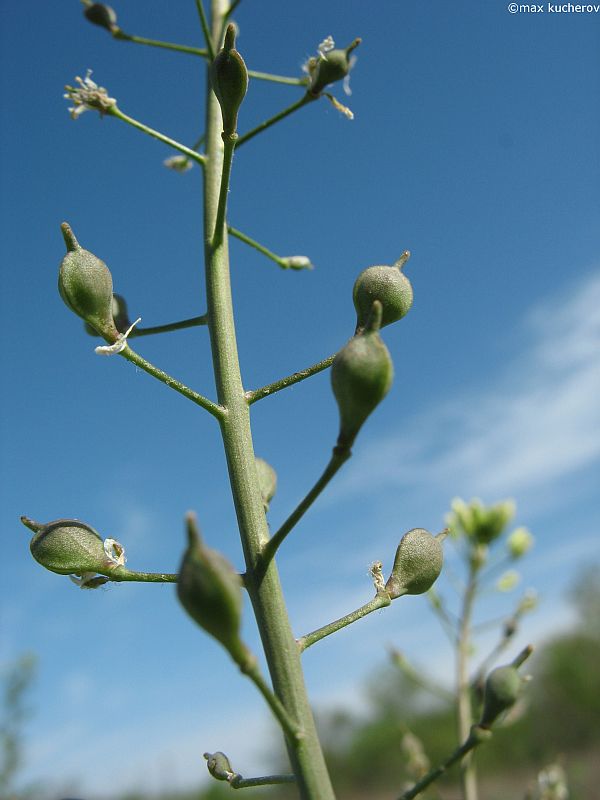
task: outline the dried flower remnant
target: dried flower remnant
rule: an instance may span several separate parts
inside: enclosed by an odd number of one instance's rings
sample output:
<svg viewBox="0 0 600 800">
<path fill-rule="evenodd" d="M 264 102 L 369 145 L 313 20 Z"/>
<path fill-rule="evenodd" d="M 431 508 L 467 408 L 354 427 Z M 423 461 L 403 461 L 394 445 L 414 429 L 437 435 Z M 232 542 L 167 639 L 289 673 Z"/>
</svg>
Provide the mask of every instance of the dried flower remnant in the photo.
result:
<svg viewBox="0 0 600 800">
<path fill-rule="evenodd" d="M 163 165 L 172 171 L 183 174 L 192 169 L 193 165 L 192 161 L 187 156 L 171 156 L 163 161 Z"/>
<path fill-rule="evenodd" d="M 66 93 L 63 95 L 65 99 L 72 101 L 74 105 L 68 109 L 72 119 L 76 119 L 87 110 L 97 110 L 102 116 L 110 112 L 116 106 L 117 100 L 109 96 L 107 90 L 103 87 L 97 85 L 91 78 L 92 70 L 88 69 L 84 78 L 76 76 L 75 80 L 78 85 L 74 87 L 69 85 L 65 86 Z"/>
</svg>

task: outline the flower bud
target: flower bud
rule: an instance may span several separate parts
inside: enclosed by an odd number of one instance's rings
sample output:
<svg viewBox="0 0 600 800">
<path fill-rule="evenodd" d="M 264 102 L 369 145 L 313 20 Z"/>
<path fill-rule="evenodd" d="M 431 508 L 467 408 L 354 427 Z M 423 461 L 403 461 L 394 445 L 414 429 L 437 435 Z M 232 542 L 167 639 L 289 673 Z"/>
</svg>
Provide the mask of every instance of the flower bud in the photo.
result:
<svg viewBox="0 0 600 800">
<path fill-rule="evenodd" d="M 534 543 L 534 538 L 527 528 L 523 527 L 519 527 L 511 533 L 507 540 L 507 548 L 510 556 L 514 559 L 524 556 L 532 547 Z"/>
<path fill-rule="evenodd" d="M 90 3 L 84 10 L 84 15 L 90 22 L 106 29 L 112 33 L 116 30 L 118 30 L 116 13 L 113 8 L 107 5 L 99 3 Z"/>
<path fill-rule="evenodd" d="M 447 516 L 447 522 L 453 534 L 463 533 L 475 542 L 484 545 L 488 545 L 499 537 L 514 515 L 515 511 L 514 501 L 508 500 L 486 507 L 476 498 L 467 503 L 460 499 L 454 499 L 451 505 L 452 513 Z"/>
<path fill-rule="evenodd" d="M 501 592 L 508 592 L 515 588 L 520 581 L 521 578 L 519 574 L 516 570 L 507 570 L 497 579 L 496 586 L 497 590 Z"/>
<path fill-rule="evenodd" d="M 378 332 L 381 324 L 382 304 L 377 300 L 373 305 L 372 314 L 364 333 L 351 339 L 345 347 L 340 350 L 332 364 L 331 377 L 333 391 L 338 405 L 340 417 L 340 430 L 337 443 L 340 448 L 349 449 L 364 422 L 389 391 L 393 378 L 393 364 L 389 353 Z"/>
<path fill-rule="evenodd" d="M 204 753 L 204 757 L 207 761 L 207 767 L 211 776 L 217 780 L 226 781 L 230 781 L 235 775 L 228 758 L 224 753 L 219 751 L 215 753 Z"/>
<path fill-rule="evenodd" d="M 113 320 L 112 309 L 113 303 L 112 276 L 104 262 L 80 246 L 68 223 L 63 223 L 61 227 L 67 248 L 67 253 L 60 265 L 58 284 L 60 294 L 66 305 L 106 339 L 113 341 L 117 339 L 119 333 Z"/>
<path fill-rule="evenodd" d="M 105 573 L 125 563 L 124 548 L 112 538 L 104 540 L 92 527 L 78 520 L 72 519 L 61 519 L 45 524 L 41 524 L 23 516 L 21 520 L 25 526 L 34 532 L 30 545 L 31 552 L 36 561 L 50 571 L 60 574 L 81 576 L 85 574 Z"/>
<path fill-rule="evenodd" d="M 361 43 L 361 39 L 357 38 L 345 49 L 319 49 L 319 57 L 312 59 L 308 62 L 307 67 L 311 80 L 309 91 L 314 95 L 320 94 L 327 85 L 344 79 L 349 74 L 353 59 L 349 56 L 355 48 Z M 333 45 L 333 40 L 329 46 Z"/>
<path fill-rule="evenodd" d="M 532 646 L 527 646 L 516 657 L 511 664 L 499 667 L 491 671 L 486 680 L 484 692 L 483 709 L 479 726 L 485 729 L 490 727 L 501 714 L 511 708 L 519 698 L 524 684 L 527 679 L 522 677 L 517 670 L 531 654 L 533 650 Z"/>
<path fill-rule="evenodd" d="M 413 304 L 413 292 L 411 284 L 407 277 L 400 271 L 410 255 L 408 250 L 395 266 L 376 266 L 370 267 L 361 272 L 355 282 L 353 289 L 353 300 L 357 315 L 357 332 L 361 331 L 366 324 L 375 300 L 381 301 L 382 307 L 382 327 L 401 319 L 407 314 Z"/>
<path fill-rule="evenodd" d="M 440 574 L 443 563 L 443 552 L 442 543 L 446 536 L 446 531 L 434 536 L 424 529 L 417 528 L 409 531 L 403 536 L 397 549 L 391 574 L 386 584 L 385 588 L 392 599 L 408 594 L 415 595 L 428 591 Z"/>
<path fill-rule="evenodd" d="M 277 486 L 277 475 L 274 469 L 264 460 L 260 458 L 255 458 L 259 484 L 264 506 L 265 512 L 268 511 L 270 502 L 275 494 Z"/>
<path fill-rule="evenodd" d="M 236 32 L 234 24 L 229 24 L 226 31 L 223 47 L 216 56 L 211 66 L 210 75 L 213 90 L 221 107 L 223 122 L 223 133 L 229 135 L 236 133 L 238 111 L 247 91 L 248 85 L 248 74 L 246 66 L 241 56 L 234 47 Z"/>
<path fill-rule="evenodd" d="M 241 663 L 246 657 L 246 650 L 239 637 L 242 608 L 242 591 L 240 578 L 231 565 L 221 554 L 205 546 L 197 530 L 194 516 L 190 514 L 187 518 L 188 545 L 179 572 L 177 587 L 178 598 L 185 609 L 198 625 L 215 638 L 226 648 L 237 663 Z"/>
</svg>

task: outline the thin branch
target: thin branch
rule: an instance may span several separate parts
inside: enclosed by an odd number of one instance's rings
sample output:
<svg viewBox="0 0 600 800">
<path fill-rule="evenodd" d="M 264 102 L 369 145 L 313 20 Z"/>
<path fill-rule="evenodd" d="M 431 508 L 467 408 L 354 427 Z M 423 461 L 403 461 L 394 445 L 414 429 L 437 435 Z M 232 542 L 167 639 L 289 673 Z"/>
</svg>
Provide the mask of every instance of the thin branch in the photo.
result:
<svg viewBox="0 0 600 800">
<path fill-rule="evenodd" d="M 237 148 L 276 123 L 282 120 L 294 112 L 318 98 L 318 96 L 314 95 L 307 91 L 299 100 L 272 117 L 266 120 L 240 137 L 237 142 Z"/>
<path fill-rule="evenodd" d="M 228 225 L 227 227 L 228 233 L 256 250 L 274 262 L 281 268 L 286 269 L 288 268 L 282 257 L 279 256 L 255 240 L 232 226 Z"/>
<path fill-rule="evenodd" d="M 134 119 L 123 112 L 114 104 L 105 114 L 113 116 L 182 153 L 194 161 L 203 166 L 207 163 L 205 156 L 167 136 Z"/>
<path fill-rule="evenodd" d="M 171 376 L 153 365 L 134 351 L 128 345 L 118 354 L 120 355 L 150 375 L 189 399 L 206 410 L 219 420 L 223 419 L 226 413 L 224 408 L 196 392 Z"/>
<path fill-rule="evenodd" d="M 250 78 L 282 84 L 298 86 L 307 86 L 309 81 L 308 77 L 299 77 L 301 78 L 283 76 L 275 74 L 262 72 L 260 71 L 248 70 L 248 74 Z"/>
<path fill-rule="evenodd" d="M 202 0 L 196 0 L 196 5 L 200 20 L 206 44 L 208 56 L 211 62 L 215 59 L 215 52 L 211 35 L 206 15 L 203 6 Z"/>
<path fill-rule="evenodd" d="M 360 619 L 376 610 L 389 606 L 391 603 L 391 598 L 386 593 L 382 592 L 377 594 L 373 599 L 361 607 L 345 616 L 301 637 L 297 641 L 301 652 L 302 652 L 317 642 Z"/>
<path fill-rule="evenodd" d="M 161 41 L 133 35 L 127 34 L 119 28 L 113 33 L 113 37 L 118 40 L 130 42 L 159 48 L 207 58 L 209 54 L 207 50 L 175 43 Z"/>
<path fill-rule="evenodd" d="M 155 326 L 141 328 L 136 326 L 131 332 L 128 338 L 140 337 L 168 332 L 200 326 L 206 326 L 208 322 L 207 314 L 171 323 Z"/>
<path fill-rule="evenodd" d="M 297 742 L 301 737 L 301 731 L 296 723 L 288 713 L 283 704 L 264 680 L 256 661 L 252 661 L 246 664 L 240 664 L 240 670 L 251 679 L 271 709 L 273 713 L 287 737 L 293 742 Z"/>
<path fill-rule="evenodd" d="M 305 369 L 266 385 L 261 388 L 246 392 L 246 397 L 249 404 L 253 404 L 255 402 L 301 381 L 330 367 L 338 353 L 334 353 L 325 359 Z"/>
<path fill-rule="evenodd" d="M 304 498 L 272 537 L 265 545 L 261 554 L 260 562 L 257 568 L 259 580 L 278 549 L 287 536 L 318 497 L 341 467 L 351 457 L 351 451 L 346 448 L 335 447 L 329 462 L 321 476 Z"/>
<path fill-rule="evenodd" d="M 296 779 L 294 775 L 288 774 L 266 776 L 246 779 L 240 774 L 236 774 L 229 782 L 232 789 L 239 789 L 270 785 L 286 784 L 295 783 Z"/>
<path fill-rule="evenodd" d="M 119 582 L 133 582 L 156 583 L 176 583 L 178 580 L 178 574 L 162 573 L 155 573 L 141 572 L 130 570 L 124 567 L 120 567 L 104 574 L 108 577 L 110 581 Z"/>
</svg>

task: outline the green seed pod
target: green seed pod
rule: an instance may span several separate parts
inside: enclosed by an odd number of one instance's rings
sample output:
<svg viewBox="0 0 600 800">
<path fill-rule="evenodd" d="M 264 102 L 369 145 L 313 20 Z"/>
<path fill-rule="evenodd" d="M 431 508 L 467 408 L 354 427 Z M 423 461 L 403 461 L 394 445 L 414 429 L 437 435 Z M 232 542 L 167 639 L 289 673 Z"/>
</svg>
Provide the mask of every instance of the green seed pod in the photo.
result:
<svg viewBox="0 0 600 800">
<path fill-rule="evenodd" d="M 200 538 L 193 515 L 188 515 L 187 520 L 188 545 L 180 568 L 177 586 L 178 598 L 185 609 L 198 625 L 215 638 L 225 647 L 238 664 L 247 659 L 247 652 L 239 637 L 242 608 L 242 590 L 240 578 L 231 565 L 220 553 L 206 547 Z"/>
<path fill-rule="evenodd" d="M 389 353 L 378 333 L 380 327 L 382 312 L 382 304 L 377 300 L 373 305 L 373 312 L 365 332 L 359 336 L 355 336 L 337 355 L 333 363 L 331 371 L 332 388 L 338 404 L 340 419 L 340 430 L 337 443 L 339 448 L 350 449 L 361 427 L 367 418 L 386 395 L 391 386 L 393 378 L 393 364 Z"/>
<path fill-rule="evenodd" d="M 234 24 L 229 24 L 226 31 L 223 47 L 216 56 L 211 66 L 210 75 L 213 90 L 221 107 L 223 122 L 223 133 L 229 135 L 236 133 L 238 112 L 248 88 L 248 74 L 246 66 L 240 54 L 235 49 L 235 42 L 236 30 Z"/>
<path fill-rule="evenodd" d="M 275 494 L 277 486 L 277 475 L 274 469 L 264 460 L 257 457 L 255 460 L 260 488 L 264 506 L 265 512 L 268 511 L 270 502 Z"/>
<path fill-rule="evenodd" d="M 391 574 L 385 586 L 386 590 L 392 599 L 408 594 L 417 595 L 428 591 L 440 574 L 443 563 L 443 553 L 442 542 L 446 536 L 446 532 L 434 536 L 426 530 L 417 528 L 409 531 L 403 536 L 397 549 Z"/>
<path fill-rule="evenodd" d="M 217 780 L 226 781 L 230 781 L 235 775 L 228 758 L 224 753 L 219 751 L 215 753 L 204 753 L 204 757 L 207 761 L 207 767 L 211 776 Z"/>
<path fill-rule="evenodd" d="M 409 255 L 407 251 L 395 266 L 376 266 L 370 267 L 361 272 L 355 282 L 353 289 L 353 300 L 357 315 L 357 332 L 361 332 L 366 324 L 375 300 L 379 300 L 383 308 L 381 327 L 383 327 L 399 320 L 407 314 L 413 304 L 413 290 L 410 282 L 401 270 L 403 265 L 408 259 Z"/>
<path fill-rule="evenodd" d="M 513 664 L 495 668 L 488 676 L 485 685 L 483 710 L 479 725 L 484 728 L 489 728 L 501 714 L 513 706 L 520 696 L 523 684 L 523 680 Z"/>
<path fill-rule="evenodd" d="M 35 533 L 29 545 L 31 552 L 36 561 L 49 570 L 58 574 L 69 575 L 82 575 L 86 573 L 105 572 L 124 563 L 123 547 L 113 540 L 105 540 L 90 526 L 78 520 L 70 519 L 61 519 L 45 524 L 38 523 L 26 517 L 20 517 L 23 524 Z M 106 547 L 106 542 L 114 543 L 118 549 Z"/>
<path fill-rule="evenodd" d="M 80 246 L 68 223 L 63 223 L 61 227 L 67 248 L 67 253 L 60 265 L 58 284 L 59 292 L 65 304 L 107 340 L 114 341 L 118 338 L 119 332 L 115 326 L 112 314 L 113 295 L 112 276 L 104 262 Z"/>
<path fill-rule="evenodd" d="M 112 314 L 114 323 L 119 333 L 123 334 L 131 327 L 131 322 L 129 318 L 127 304 L 125 298 L 121 295 L 114 293 L 112 301 Z M 85 330 L 89 335 L 96 336 L 98 335 L 95 329 L 86 322 L 84 325 Z"/>
<path fill-rule="evenodd" d="M 113 8 L 107 5 L 99 3 L 92 3 L 84 8 L 84 16 L 92 23 L 106 29 L 111 33 L 118 28 L 117 23 L 117 17 Z"/>
<path fill-rule="evenodd" d="M 311 81 L 309 91 L 314 95 L 320 94 L 327 85 L 344 79 L 349 73 L 352 65 L 352 61 L 350 57 L 351 52 L 361 43 L 361 39 L 357 38 L 345 49 L 334 49 L 322 53 L 318 59 L 312 59 L 309 63 L 309 72 L 311 76 Z"/>
</svg>

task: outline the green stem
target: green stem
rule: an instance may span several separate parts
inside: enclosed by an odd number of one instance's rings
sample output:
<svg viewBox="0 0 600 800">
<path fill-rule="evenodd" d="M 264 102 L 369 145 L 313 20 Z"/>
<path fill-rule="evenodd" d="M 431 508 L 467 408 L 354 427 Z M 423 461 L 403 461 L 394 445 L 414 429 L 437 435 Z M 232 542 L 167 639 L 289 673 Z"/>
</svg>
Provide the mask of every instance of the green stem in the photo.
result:
<svg viewBox="0 0 600 800">
<path fill-rule="evenodd" d="M 300 99 L 274 116 L 266 120 L 253 129 L 238 138 L 237 145 L 238 147 L 254 137 L 255 136 L 309 103 L 317 99 L 317 96 L 313 95 L 307 91 Z"/>
<path fill-rule="evenodd" d="M 252 404 L 257 401 L 295 384 L 330 367 L 338 353 L 335 353 L 327 358 L 305 369 L 266 385 L 258 389 L 246 392 L 246 396 L 249 404 Z"/>
<path fill-rule="evenodd" d="M 136 120 L 124 113 L 115 105 L 111 109 L 107 111 L 107 115 L 113 116 L 182 153 L 192 160 L 203 166 L 207 163 L 205 156 Z"/>
<path fill-rule="evenodd" d="M 460 617 L 457 644 L 457 684 L 456 688 L 457 698 L 457 724 L 459 741 L 466 741 L 473 722 L 473 714 L 471 696 L 471 683 L 469 679 L 469 659 L 472 615 L 474 602 L 477 591 L 477 579 L 478 569 L 476 565 L 472 563 L 469 569 L 468 581 L 463 600 Z M 473 760 L 470 756 L 461 761 L 461 780 L 463 791 L 463 800 L 477 800 L 478 794 L 477 779 Z"/>
<path fill-rule="evenodd" d="M 130 333 L 129 338 L 140 337 L 168 332 L 200 326 L 206 326 L 208 322 L 207 314 L 187 319 L 172 323 L 142 328 L 138 327 L 134 328 Z"/>
<path fill-rule="evenodd" d="M 118 40 L 130 42 L 188 54 L 204 57 L 208 57 L 208 51 L 204 49 L 173 43 L 155 40 L 143 37 L 127 34 L 120 29 L 113 33 L 113 37 Z"/>
<path fill-rule="evenodd" d="M 295 783 L 295 775 L 275 775 L 244 779 L 241 774 L 237 774 L 228 782 L 232 789 L 239 789 L 271 785 Z"/>
<path fill-rule="evenodd" d="M 293 636 L 275 563 L 268 567 L 261 581 L 257 581 L 255 571 L 260 554 L 269 534 L 256 470 L 248 404 L 241 379 L 232 304 L 227 236 L 225 230 L 216 231 L 216 224 L 221 191 L 224 144 L 221 137 L 221 111 L 214 93 L 207 92 L 207 113 L 206 140 L 208 160 L 204 185 L 204 227 L 209 328 L 216 384 L 219 402 L 228 411 L 221 418 L 221 429 L 234 502 L 246 565 L 246 584 L 254 610 L 275 693 L 292 719 L 296 720 L 304 735 L 299 739 L 286 738 L 288 751 L 302 800 L 335 800 L 321 749 L 305 688 L 298 649 Z M 220 34 L 228 7 L 227 0 L 211 0 L 213 43 Z"/>
<path fill-rule="evenodd" d="M 228 233 L 256 250 L 277 264 L 282 268 L 287 268 L 281 257 L 269 250 L 258 242 L 234 227 L 228 225 L 227 227 Z"/>
<path fill-rule="evenodd" d="M 160 573 L 153 573 L 141 572 L 130 570 L 124 567 L 121 567 L 104 573 L 111 581 L 118 582 L 126 582 L 163 583 L 176 583 L 178 580 L 178 574 Z"/>
<path fill-rule="evenodd" d="M 227 202 L 232 164 L 234 151 L 236 146 L 237 133 L 227 135 L 223 134 L 223 143 L 222 170 L 219 193 L 214 229 L 211 242 L 211 248 L 213 252 L 221 247 L 226 233 L 225 226 Z"/>
<path fill-rule="evenodd" d="M 249 70 L 248 74 L 250 78 L 288 85 L 301 86 L 306 86 L 308 82 L 308 78 L 300 78 L 283 76 L 275 74 L 262 72 L 260 71 Z"/>
<path fill-rule="evenodd" d="M 437 767 L 431 770 L 410 789 L 402 794 L 399 800 L 412 800 L 437 779 L 448 769 L 463 758 L 478 746 L 489 739 L 491 735 L 491 731 L 480 728 L 477 726 L 473 726 L 464 743 L 455 750 L 449 758 Z"/>
<path fill-rule="evenodd" d="M 196 0 L 196 5 L 200 20 L 207 48 L 208 57 L 211 62 L 214 61 L 215 55 L 215 50 L 211 36 L 211 34 L 206 16 L 203 5 L 202 0 Z"/>
<path fill-rule="evenodd" d="M 333 451 L 330 461 L 320 477 L 304 498 L 263 548 L 259 573 L 265 570 L 272 561 L 277 550 L 290 532 L 318 497 L 341 467 L 350 457 L 352 452 L 348 449 L 335 447 Z"/>
<path fill-rule="evenodd" d="M 282 729 L 291 741 L 296 741 L 301 737 L 302 733 L 298 726 L 292 719 L 279 699 L 273 692 L 264 680 L 256 663 L 255 662 L 249 667 L 242 668 L 242 672 L 250 678 L 264 698 L 280 725 Z"/>
<path fill-rule="evenodd" d="M 178 392 L 206 410 L 221 421 L 226 415 L 224 408 L 214 403 L 210 400 L 194 391 L 168 374 L 153 365 L 134 351 L 128 345 L 118 354 L 120 355 L 156 379 Z"/>
<path fill-rule="evenodd" d="M 373 599 L 361 607 L 345 616 L 301 637 L 297 640 L 300 651 L 302 652 L 317 642 L 360 619 L 376 610 L 389 606 L 391 602 L 390 596 L 385 593 L 381 593 L 376 595 Z"/>
</svg>

